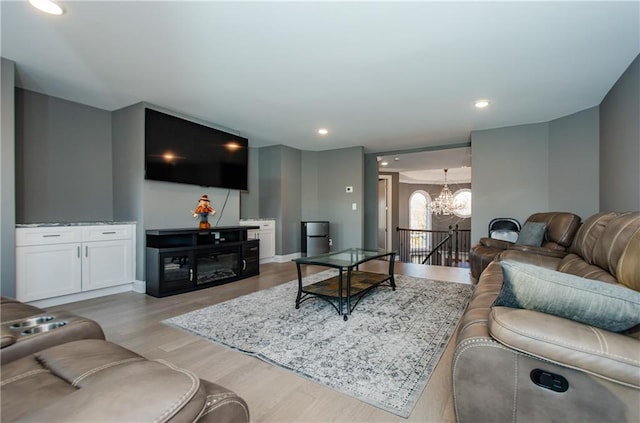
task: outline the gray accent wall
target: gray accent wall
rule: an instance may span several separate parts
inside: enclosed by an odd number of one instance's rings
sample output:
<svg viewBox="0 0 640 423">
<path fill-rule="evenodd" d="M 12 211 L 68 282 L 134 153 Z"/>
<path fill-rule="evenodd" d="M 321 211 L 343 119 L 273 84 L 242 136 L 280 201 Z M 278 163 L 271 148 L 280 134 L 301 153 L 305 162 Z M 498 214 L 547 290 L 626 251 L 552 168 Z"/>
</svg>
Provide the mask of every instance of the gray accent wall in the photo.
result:
<svg viewBox="0 0 640 423">
<path fill-rule="evenodd" d="M 319 163 L 319 153 L 312 151 L 302 151 L 302 164 L 301 169 L 302 175 L 302 185 L 304 188 L 301 193 L 301 211 L 303 218 L 302 220 L 308 221 L 321 220 L 328 220 L 323 216 L 319 201 L 319 171 L 318 167 Z"/>
<path fill-rule="evenodd" d="M 378 166 L 377 158 L 376 154 L 364 154 L 364 225 L 363 229 L 364 233 L 364 248 L 371 250 L 377 250 L 378 246 Z"/>
<path fill-rule="evenodd" d="M 15 274 L 15 226 L 16 222 L 15 207 L 16 199 L 15 177 L 15 63 L 5 58 L 0 58 L 0 109 L 1 113 L 0 132 L 0 281 L 0 292 L 3 296 L 16 297 Z"/>
<path fill-rule="evenodd" d="M 141 102 L 123 109 L 118 110 L 112 113 L 113 176 L 114 204 L 114 219 L 120 221 L 132 221 L 137 223 L 136 228 L 136 280 L 145 281 L 145 237 L 144 214 L 144 194 L 142 181 L 144 177 L 144 143 L 139 141 L 144 139 L 144 106 Z"/>
<path fill-rule="evenodd" d="M 21 89 L 16 89 L 16 138 L 22 141 L 16 147 L 17 192 L 16 205 L 16 219 L 18 223 L 99 221 L 113 220 L 111 112 Z"/>
<path fill-rule="evenodd" d="M 599 115 L 598 106 L 549 122 L 549 209 L 555 211 L 570 211 L 584 218 L 599 212 L 598 194 L 599 190 Z"/>
<path fill-rule="evenodd" d="M 601 211 L 615 211 L 640 210 L 640 61 L 638 55 L 605 97 L 600 106 L 600 199 L 599 206 Z"/>
<path fill-rule="evenodd" d="M 472 132 L 472 152 L 473 156 L 472 177 L 473 192 L 472 243 L 487 235 L 487 225 L 493 217 L 514 217 L 522 223 L 534 212 L 565 211 L 575 213 L 584 219 L 598 211 L 599 195 L 597 187 L 599 178 L 599 151 L 598 138 L 599 119 L 598 106 L 549 122 Z"/>
<path fill-rule="evenodd" d="M 260 183 L 259 194 L 260 218 L 272 218 L 276 220 L 276 255 L 289 255 L 300 251 L 300 245 L 299 241 L 300 233 L 301 207 L 301 151 L 281 145 L 260 148 Z"/>
<path fill-rule="evenodd" d="M 255 218 L 261 218 L 260 214 L 259 191 L 260 186 L 259 181 L 259 149 L 250 147 L 249 149 L 248 190 L 246 191 L 240 192 L 240 217 L 246 219 Z"/>
<path fill-rule="evenodd" d="M 530 215 L 535 212 L 548 210 L 548 187 L 549 183 L 548 158 L 548 123 L 543 123 L 472 132 L 472 172 L 473 198 L 471 243 L 475 244 L 480 237 L 487 236 L 487 225 L 493 217 L 513 217 L 522 222 Z"/>
<path fill-rule="evenodd" d="M 361 146 L 343 149 L 331 150 L 317 152 L 318 156 L 318 176 L 317 181 L 318 199 L 317 210 L 313 219 L 326 220 L 330 221 L 330 237 L 333 242 L 332 251 L 337 251 L 348 248 L 362 248 L 364 240 L 364 150 Z M 353 187 L 353 192 L 347 194 L 346 189 L 347 185 Z M 310 216 L 305 215 L 303 220 L 312 220 Z M 355 202 L 356 210 L 351 209 Z"/>
<path fill-rule="evenodd" d="M 300 221 L 302 220 L 301 203 L 302 184 L 301 180 L 302 152 L 296 149 L 284 146 L 281 150 L 282 160 L 281 177 L 282 175 L 281 194 L 282 203 L 280 225 L 282 254 L 287 255 L 300 251 Z"/>
</svg>

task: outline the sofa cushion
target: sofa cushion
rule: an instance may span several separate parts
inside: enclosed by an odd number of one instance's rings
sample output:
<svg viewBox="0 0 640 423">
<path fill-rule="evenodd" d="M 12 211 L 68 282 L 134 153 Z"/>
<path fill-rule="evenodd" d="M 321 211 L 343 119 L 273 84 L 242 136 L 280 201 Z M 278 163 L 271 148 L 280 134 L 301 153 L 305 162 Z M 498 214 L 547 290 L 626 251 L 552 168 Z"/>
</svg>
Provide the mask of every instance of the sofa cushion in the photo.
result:
<svg viewBox="0 0 640 423">
<path fill-rule="evenodd" d="M 500 292 L 493 305 L 529 309 L 551 314 L 615 332 L 624 331 L 640 323 L 640 293 L 620 285 L 609 284 L 531 265 L 507 261 L 501 261 L 503 276 L 503 284 Z"/>
<path fill-rule="evenodd" d="M 61 422 L 148 422 L 169 423 L 218 422 L 249 422 L 249 413 L 246 403 L 233 392 L 213 383 L 202 381 L 192 373 L 162 360 L 148 360 L 132 351 L 104 340 L 80 340 L 56 346 L 17 360 L 2 366 L 1 371 L 2 421 Z"/>
<path fill-rule="evenodd" d="M 491 310 L 489 318 L 489 328 L 491 336 L 503 345 L 544 360 L 590 373 L 606 379 L 620 382 L 639 390 L 640 386 L 637 361 L 633 359 L 637 354 L 640 344 L 638 340 L 625 335 L 596 329 L 591 326 L 531 310 L 496 307 Z"/>
<path fill-rule="evenodd" d="M 517 241 L 514 243 L 517 245 L 522 245 L 541 246 L 544 239 L 545 234 L 546 230 L 546 224 L 537 222 L 526 222 L 522 228 L 520 232 Z"/>
<path fill-rule="evenodd" d="M 545 212 L 541 213 L 534 213 L 527 219 L 525 223 L 530 222 L 544 223 L 547 229 L 542 246 L 546 248 L 565 251 L 570 247 L 575 236 L 581 224 L 581 218 L 577 215 L 567 212 Z"/>
</svg>

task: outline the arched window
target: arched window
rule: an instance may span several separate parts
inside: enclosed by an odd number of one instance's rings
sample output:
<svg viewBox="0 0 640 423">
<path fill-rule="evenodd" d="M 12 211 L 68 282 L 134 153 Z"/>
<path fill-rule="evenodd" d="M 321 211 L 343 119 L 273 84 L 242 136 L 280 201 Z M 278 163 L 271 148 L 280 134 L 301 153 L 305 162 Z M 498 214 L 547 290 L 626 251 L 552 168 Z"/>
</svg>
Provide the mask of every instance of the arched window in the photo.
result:
<svg viewBox="0 0 640 423">
<path fill-rule="evenodd" d="M 411 262 L 420 263 L 429 252 L 431 243 L 431 232 L 415 231 L 418 230 L 431 230 L 432 226 L 430 209 L 429 207 L 431 199 L 428 193 L 422 190 L 417 190 L 412 193 L 409 199 L 409 223 L 412 230 L 410 234 L 410 248 Z"/>
<path fill-rule="evenodd" d="M 472 197 L 470 189 L 464 188 L 456 191 L 453 195 L 454 204 L 459 204 L 463 206 L 462 208 L 454 210 L 454 214 L 459 217 L 463 218 L 467 218 L 471 217 L 471 213 Z"/>
<path fill-rule="evenodd" d="M 429 206 L 431 199 L 428 193 L 422 190 L 417 190 L 410 195 L 409 202 L 409 224 L 411 229 L 418 229 L 431 230 L 431 215 L 429 212 Z"/>
</svg>

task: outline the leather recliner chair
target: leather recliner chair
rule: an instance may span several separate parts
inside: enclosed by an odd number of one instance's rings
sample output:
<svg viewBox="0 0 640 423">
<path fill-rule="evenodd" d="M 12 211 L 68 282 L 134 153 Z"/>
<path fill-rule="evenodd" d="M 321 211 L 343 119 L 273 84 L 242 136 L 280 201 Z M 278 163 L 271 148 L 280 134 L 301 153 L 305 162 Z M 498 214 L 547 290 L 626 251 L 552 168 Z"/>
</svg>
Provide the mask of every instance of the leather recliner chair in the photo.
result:
<svg viewBox="0 0 640 423">
<path fill-rule="evenodd" d="M 568 253 L 562 258 L 511 249 L 503 251 L 482 273 L 470 302 L 460 322 L 452 364 L 454 406 L 458 423 L 519 422 L 640 422 L 640 324 L 619 333 L 567 318 L 531 309 L 492 305 L 501 292 L 504 280 L 501 260 L 539 267 L 541 273 L 550 272 L 599 281 L 603 286 L 622 285 L 624 289 L 640 291 L 640 212 L 614 213 L 598 213 L 585 220 L 575 237 Z M 567 301 L 574 302 L 578 299 L 572 294 Z"/>
<path fill-rule="evenodd" d="M 104 339 L 104 334 L 97 322 L 68 312 L 51 312 L 8 298 L 1 298 L 2 330 L 0 408 L 2 422 L 22 421 L 47 422 L 77 421 L 126 422 L 212 422 L 249 423 L 249 411 L 246 402 L 235 393 L 222 386 L 199 378 L 189 371 L 162 360 L 150 360 Z"/>
<path fill-rule="evenodd" d="M 64 311 L 51 312 L 5 297 L 0 297 L 0 303 L 1 322 L 0 327 L 0 361 L 3 365 L 10 362 L 53 346 L 81 339 L 105 339 L 102 329 L 96 321 Z"/>
<path fill-rule="evenodd" d="M 497 255 L 506 250 L 515 248 L 524 251 L 534 252 L 537 254 L 559 257 L 564 256 L 581 224 L 581 218 L 573 213 L 563 212 L 545 212 L 532 214 L 526 221 L 523 227 L 529 222 L 534 223 L 544 223 L 546 226 L 546 231 L 541 246 L 536 246 L 518 245 L 512 242 L 486 237 L 480 238 L 479 242 L 470 249 L 470 261 L 471 273 L 474 278 L 478 279 L 483 271 L 487 266 Z"/>
</svg>

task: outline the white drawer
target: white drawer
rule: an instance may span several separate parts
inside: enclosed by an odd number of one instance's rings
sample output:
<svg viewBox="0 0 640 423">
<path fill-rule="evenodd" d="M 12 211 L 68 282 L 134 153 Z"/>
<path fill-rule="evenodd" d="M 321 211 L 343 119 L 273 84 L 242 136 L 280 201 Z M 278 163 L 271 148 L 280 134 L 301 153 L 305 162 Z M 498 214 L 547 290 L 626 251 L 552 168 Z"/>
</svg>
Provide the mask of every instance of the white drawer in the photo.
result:
<svg viewBox="0 0 640 423">
<path fill-rule="evenodd" d="M 34 228 L 16 228 L 16 246 L 23 246 L 44 245 L 68 243 L 76 243 L 81 241 L 82 235 L 82 230 L 78 227 L 38 227 Z"/>
<path fill-rule="evenodd" d="M 239 225 L 242 226 L 259 226 L 261 229 L 266 230 L 275 229 L 275 220 L 243 220 L 245 221 L 240 221 Z"/>
<path fill-rule="evenodd" d="M 261 230 L 275 230 L 275 221 L 271 220 L 267 220 L 269 221 L 261 221 L 259 224 Z"/>
<path fill-rule="evenodd" d="M 132 225 L 102 225 L 98 226 L 87 226 L 82 228 L 82 242 L 93 241 L 115 240 L 124 239 L 131 239 L 133 234 Z"/>
</svg>

